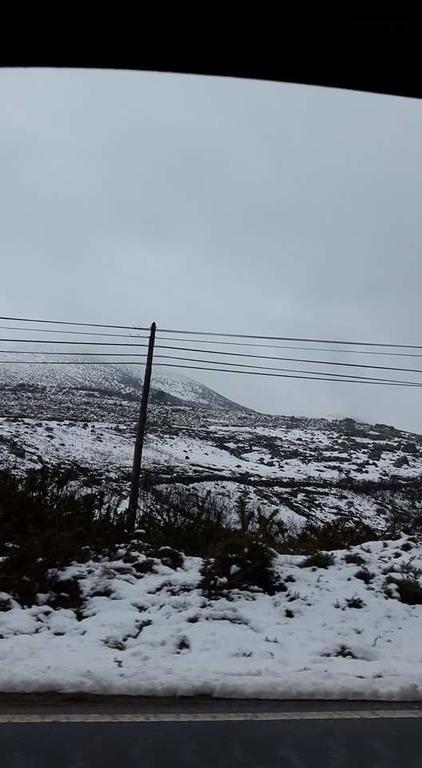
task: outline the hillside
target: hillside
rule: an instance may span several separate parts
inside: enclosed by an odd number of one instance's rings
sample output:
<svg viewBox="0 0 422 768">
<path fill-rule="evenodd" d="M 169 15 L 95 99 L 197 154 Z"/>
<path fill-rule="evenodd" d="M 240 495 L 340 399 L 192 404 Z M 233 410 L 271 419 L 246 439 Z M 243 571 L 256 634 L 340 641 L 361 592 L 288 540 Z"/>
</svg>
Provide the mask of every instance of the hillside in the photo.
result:
<svg viewBox="0 0 422 768">
<path fill-rule="evenodd" d="M 0 476 L 0 635 L 5 663 L 0 668 L 0 690 L 153 695 L 205 695 L 234 697 L 420 699 L 422 694 L 420 635 L 422 615 L 422 437 L 379 424 L 371 425 L 348 419 L 315 419 L 265 415 L 243 408 L 193 380 L 154 373 L 142 478 L 150 481 L 142 496 L 143 526 L 129 533 L 124 524 L 125 499 L 112 491 L 127 493 L 140 393 L 139 372 L 106 365 L 37 366 L 28 365 L 0 367 L 0 467 L 12 471 Z M 45 467 L 74 468 L 82 482 L 69 480 L 26 477 L 27 470 Z M 337 522 L 326 526 L 302 525 L 306 522 Z M 239 496 L 247 494 L 243 517 Z"/>
<path fill-rule="evenodd" d="M 219 496 L 222 502 L 231 504 L 243 487 L 247 489 L 252 503 L 260 504 L 265 510 L 277 510 L 282 519 L 299 522 L 305 518 L 324 520 L 337 516 L 363 520 L 382 526 L 394 507 L 406 514 L 415 514 L 422 509 L 422 437 L 384 425 L 369 425 L 352 420 L 316 419 L 263 415 L 242 407 L 201 384 L 185 377 L 153 373 L 145 464 L 154 483 L 162 485 L 180 483 L 202 493 L 209 491 Z M 74 364 L 65 366 L 37 365 L 28 356 L 28 365 L 0 365 L 0 466 L 19 472 L 42 466 L 75 466 L 81 471 L 126 485 L 132 458 L 134 430 L 140 395 L 140 371 L 119 366 Z"/>
<path fill-rule="evenodd" d="M 142 367 L 85 363 L 83 359 L 77 362 L 64 365 L 47 364 L 47 358 L 28 354 L 21 358 L 23 362 L 3 364 L 11 357 L 0 353 L 0 411 L 2 415 L 21 416 L 24 399 L 30 411 L 27 415 L 45 416 L 45 418 L 72 417 L 76 405 L 76 415 L 82 418 L 79 408 L 90 417 L 94 415 L 105 419 L 112 418 L 114 411 L 113 400 L 129 403 L 139 401 L 142 384 Z M 164 404 L 181 405 L 194 404 L 209 408 L 228 410 L 247 410 L 196 381 L 180 376 L 169 376 L 154 372 L 151 387 L 151 401 Z M 30 393 L 29 399 L 25 398 L 24 392 Z"/>
</svg>

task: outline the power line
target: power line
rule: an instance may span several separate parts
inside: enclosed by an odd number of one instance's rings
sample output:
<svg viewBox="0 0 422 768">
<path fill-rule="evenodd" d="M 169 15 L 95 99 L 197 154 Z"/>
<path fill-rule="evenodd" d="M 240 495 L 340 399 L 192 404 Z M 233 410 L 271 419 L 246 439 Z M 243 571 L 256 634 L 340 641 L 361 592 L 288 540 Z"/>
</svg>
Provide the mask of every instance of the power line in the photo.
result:
<svg viewBox="0 0 422 768">
<path fill-rule="evenodd" d="M 422 369 L 412 369 L 394 366 L 375 365 L 324 360 L 317 360 L 304 358 L 250 354 L 235 352 L 227 352 L 223 351 L 166 345 L 157 344 L 154 348 L 175 351 L 184 351 L 205 354 L 224 356 L 237 357 L 287 362 L 297 362 L 318 365 L 338 366 L 352 368 L 360 368 L 410 373 L 422 373 Z M 91 342 L 68 340 L 52 340 L 43 340 L 43 344 L 65 345 L 115 347 L 128 347 L 143 348 L 149 346 L 145 343 L 107 342 Z M 20 339 L 0 338 L 0 342 L 25 343 L 34 343 L 34 339 Z M 31 352 L 15 351 L 14 354 L 32 354 Z M 224 365 L 226 361 L 217 361 Z M 132 354 L 128 352 L 124 354 Z"/>
<path fill-rule="evenodd" d="M 301 350 L 308 351 L 353 354 L 421 358 L 422 354 L 418 354 L 399 352 L 389 352 L 383 351 L 323 348 L 325 349 L 311 347 L 244 342 L 225 341 L 213 339 L 201 339 L 196 340 L 192 339 L 190 343 L 203 343 L 223 346 L 249 347 L 260 348 L 283 349 Z M 23 326 L 6 326 L 2 325 L 0 330 L 29 331 L 32 333 L 53 333 L 70 335 L 118 338 L 135 338 L 148 339 L 148 335 L 111 333 L 90 331 L 72 331 L 64 329 L 59 329 L 56 331 L 50 328 L 38 328 Z M 159 337 L 164 341 L 171 341 L 184 342 L 185 338 L 163 336 Z M 116 326 L 104 326 L 107 327 L 118 327 Z"/>
<path fill-rule="evenodd" d="M 405 384 L 417 386 L 422 386 L 422 383 L 373 377 L 362 376 L 355 374 L 343 374 L 335 372 L 308 370 L 256 365 L 252 364 L 233 363 L 225 360 L 224 365 L 234 367 L 251 368 L 257 370 L 265 370 L 308 374 L 313 375 L 322 375 L 326 376 L 360 380 L 370 380 L 382 383 L 390 383 Z M 33 352 L 25 352 L 17 350 L 0 350 L 0 354 L 46 355 L 51 356 L 73 356 L 78 358 L 82 355 L 92 357 L 96 356 L 107 357 L 127 357 L 127 356 L 139 358 L 140 357 L 145 358 L 147 354 L 141 353 L 129 353 L 119 352 L 115 353 L 101 352 L 89 352 L 85 353 L 71 352 L 59 352 L 55 351 L 46 353 L 37 351 Z M 218 365 L 219 361 L 208 360 L 199 358 L 185 357 L 157 354 L 154 359 L 180 360 L 184 362 L 196 362 L 213 365 Z M 77 360 L 72 364 L 76 365 L 80 362 L 90 362 L 88 361 Z M 31 363 L 30 359 L 22 362 Z M 54 361 L 45 360 L 47 364 Z M 127 364 L 134 364 L 134 362 Z"/>
<path fill-rule="evenodd" d="M 137 343 L 113 342 L 94 342 L 74 340 L 59 340 L 43 339 L 40 343 L 44 344 L 65 345 L 73 345 L 98 346 L 141 347 L 147 347 L 148 344 Z M 32 339 L 0 338 L 0 342 L 25 343 L 29 343 L 34 344 L 37 340 Z M 141 338 L 147 338 L 146 336 Z"/>
<path fill-rule="evenodd" d="M 18 350 L 5 349 L 0 350 L 0 354 L 7 354 L 30 355 L 38 356 L 42 355 L 49 356 L 73 356 L 77 357 L 84 356 L 98 356 L 117 357 L 121 356 L 125 357 L 129 356 L 138 357 L 145 357 L 145 353 L 117 352 L 108 352 L 104 351 L 100 352 L 83 351 L 79 352 L 57 351 L 56 350 L 50 351 L 28 350 L 30 351 L 22 350 Z M 147 346 L 146 344 L 141 346 Z M 31 362 L 30 360 L 25 362 Z"/>
<path fill-rule="evenodd" d="M 250 371 L 242 371 L 231 369 L 214 368 L 194 366 L 180 364 L 164 363 L 156 363 L 155 365 L 195 370 L 214 371 L 226 373 L 249 374 L 249 375 L 266 376 L 281 378 L 312 380 L 333 382 L 363 384 L 378 384 L 381 386 L 395 386 L 414 387 L 418 388 L 422 385 L 416 384 L 412 384 L 392 383 L 388 384 L 383 382 L 370 379 L 363 381 L 352 379 L 329 378 L 323 377 L 295 375 L 281 374 Z"/>
<path fill-rule="evenodd" d="M 134 338 L 149 339 L 148 335 L 111 333 L 104 332 L 72 331 L 63 329 L 59 329 L 56 331 L 50 328 L 35 328 L 19 326 L 0 326 L 0 330 L 9 330 L 26 331 L 42 333 L 52 333 L 83 336 L 94 336 L 124 338 Z"/>
<path fill-rule="evenodd" d="M 272 336 L 252 334 L 231 333 L 223 332 L 208 332 L 202 331 L 162 328 L 158 330 L 162 333 L 166 333 L 186 335 L 209 336 L 216 336 L 226 338 L 236 338 L 262 340 L 308 343 L 342 344 L 349 346 L 356 346 L 411 349 L 422 349 L 422 345 L 389 343 L 379 342 L 356 341 L 333 339 L 326 339 L 302 337 Z M 71 325 L 79 327 L 89 327 L 134 330 L 149 331 L 148 327 L 128 325 L 119 325 L 99 323 L 93 323 L 39 319 L 23 317 L 0 316 L 1 321 L 25 322 L 54 325 Z"/>
<path fill-rule="evenodd" d="M 354 379 L 368 381 L 374 381 L 386 383 L 397 383 L 418 386 L 422 386 L 422 382 L 412 382 L 400 380 L 394 380 L 375 377 L 369 377 L 352 374 L 341 374 L 336 372 L 308 370 L 279 367 L 265 366 L 259 366 L 251 364 L 232 363 L 224 360 L 224 365 L 246 368 L 251 368 L 255 370 L 262 370 L 277 371 L 315 375 L 321 375 L 340 378 Z M 196 358 L 188 358 L 177 356 L 170 356 L 158 354 L 154 357 L 160 359 L 179 360 L 189 362 L 196 362 L 214 365 L 220 364 L 211 360 L 204 360 Z"/>
<path fill-rule="evenodd" d="M 192 339 L 189 343 L 203 343 L 222 346 L 233 346 L 237 347 L 303 350 L 304 351 L 337 353 L 384 356 L 422 358 L 422 354 L 418 354 L 401 352 L 394 352 L 367 350 L 341 349 L 331 348 L 319 348 L 303 346 L 282 345 L 246 342 L 225 341 L 213 339 L 204 339 Z M 55 333 L 60 334 L 96 337 L 123 338 L 133 339 L 135 338 L 148 339 L 148 335 L 132 334 L 126 334 L 89 331 L 72 331 L 64 329 L 59 329 L 56 331 L 50 328 L 35 328 L 24 326 L 6 326 L 2 325 L 0 330 L 29 331 L 32 333 Z M 171 341 L 184 342 L 185 338 L 162 336 L 156 336 L 164 341 Z M 19 339 L 10 339 L 10 341 L 19 341 Z"/>
<path fill-rule="evenodd" d="M 238 338 L 259 339 L 279 341 L 285 341 L 309 343 L 341 344 L 346 345 L 397 348 L 422 349 L 421 345 L 386 343 L 353 341 L 333 339 L 324 339 L 297 337 L 275 336 L 257 335 L 234 333 L 207 332 L 190 330 L 170 329 L 159 329 L 163 333 L 170 333 L 205 336 L 214 336 Z"/>
<path fill-rule="evenodd" d="M 0 360 L 0 365 L 5 365 L 9 364 L 14 365 L 28 365 L 32 366 L 37 365 L 70 365 L 74 366 L 85 365 L 97 365 L 101 366 L 112 365 L 114 366 L 119 365 L 143 365 L 145 363 L 129 361 L 84 361 L 86 360 L 76 361 L 40 360 L 31 361 L 33 360 L 21 360 Z"/>
<path fill-rule="evenodd" d="M 324 376 L 313 376 L 255 371 L 251 371 L 222 368 L 214 368 L 164 362 L 162 363 L 154 363 L 155 366 L 196 370 L 213 371 L 218 372 L 250 375 L 292 379 L 361 384 L 377 384 L 381 386 L 391 386 L 420 388 L 422 384 L 414 383 L 397 382 L 389 380 L 366 378 L 359 379 L 353 378 L 341 378 L 335 377 L 335 374 L 330 374 L 331 378 Z M 75 365 L 73 361 L 44 361 L 6 360 L 0 360 L 0 364 L 27 365 Z M 137 365 L 142 366 L 146 363 L 127 360 L 125 361 L 78 361 L 76 365 L 94 365 L 104 366 L 109 365 L 114 366 L 119 365 L 132 366 Z"/>
<path fill-rule="evenodd" d="M 191 339 L 188 343 L 202 343 L 227 346 L 264 348 L 279 349 L 287 349 L 320 352 L 341 353 L 350 354 L 387 356 L 421 358 L 422 354 L 416 354 L 412 353 L 363 350 L 327 348 L 300 346 L 285 345 L 254 343 L 243 342 L 223 341 L 212 339 Z M 185 338 L 164 336 L 160 337 L 157 333 L 157 338 L 166 341 L 171 341 L 184 342 Z"/>
<path fill-rule="evenodd" d="M 208 354 L 251 358 L 256 359 L 260 359 L 289 362 L 297 362 L 323 365 L 336 366 L 382 370 L 416 373 L 422 373 L 422 369 L 412 369 L 397 367 L 374 365 L 322 360 L 315 360 L 306 358 L 296 358 L 240 353 L 201 349 L 187 347 L 169 346 L 157 344 L 155 349 L 169 349 L 175 351 L 185 351 Z M 225 360 L 220 362 L 225 365 Z"/>
<path fill-rule="evenodd" d="M 117 325 L 98 323 L 75 322 L 71 321 L 37 319 L 24 317 L 20 317 L 0 316 L 0 320 L 4 321 L 23 322 L 28 322 L 55 325 L 71 325 L 81 327 L 91 327 L 102 328 L 121 329 L 136 330 L 149 331 L 148 327 L 121 325 Z"/>
</svg>

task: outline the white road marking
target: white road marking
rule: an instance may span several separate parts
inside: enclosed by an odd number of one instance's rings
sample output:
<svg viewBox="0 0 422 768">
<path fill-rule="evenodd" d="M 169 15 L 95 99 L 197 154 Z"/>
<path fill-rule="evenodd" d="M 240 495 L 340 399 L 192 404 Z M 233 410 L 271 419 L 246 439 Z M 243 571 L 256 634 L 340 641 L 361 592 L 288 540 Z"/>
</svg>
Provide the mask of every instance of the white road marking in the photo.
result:
<svg viewBox="0 0 422 768">
<path fill-rule="evenodd" d="M 312 711 L 248 712 L 222 713 L 195 712 L 191 713 L 78 713 L 17 714 L 0 714 L 0 724 L 11 723 L 50 723 L 54 722 L 73 723 L 147 722 L 225 722 L 248 721 L 286 721 L 309 720 L 343 720 L 366 719 L 397 719 L 422 718 L 422 709 L 396 710 L 375 710 Z"/>
</svg>

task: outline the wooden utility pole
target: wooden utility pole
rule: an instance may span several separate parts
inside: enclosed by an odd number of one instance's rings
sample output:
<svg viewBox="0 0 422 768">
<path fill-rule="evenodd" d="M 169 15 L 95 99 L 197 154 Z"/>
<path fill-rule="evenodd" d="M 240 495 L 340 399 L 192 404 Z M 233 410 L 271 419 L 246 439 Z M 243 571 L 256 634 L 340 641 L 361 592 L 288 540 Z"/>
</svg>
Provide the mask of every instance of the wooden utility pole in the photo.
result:
<svg viewBox="0 0 422 768">
<path fill-rule="evenodd" d="M 142 456 L 147 414 L 147 410 L 151 378 L 154 346 L 156 329 L 156 324 L 153 322 L 150 329 L 150 333 L 146 365 L 139 413 L 137 425 L 133 461 L 130 492 L 128 510 L 128 529 L 132 531 L 135 530 L 138 505 Z"/>
</svg>

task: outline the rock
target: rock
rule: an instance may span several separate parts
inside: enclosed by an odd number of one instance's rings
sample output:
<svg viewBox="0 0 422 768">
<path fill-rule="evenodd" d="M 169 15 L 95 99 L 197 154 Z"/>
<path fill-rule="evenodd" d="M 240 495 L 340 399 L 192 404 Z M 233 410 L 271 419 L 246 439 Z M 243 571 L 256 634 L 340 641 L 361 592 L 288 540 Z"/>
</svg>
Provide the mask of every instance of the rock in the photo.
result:
<svg viewBox="0 0 422 768">
<path fill-rule="evenodd" d="M 409 442 L 405 443 L 401 443 L 401 450 L 405 453 L 412 455 L 417 455 L 418 451 L 416 444 L 413 442 Z"/>
<path fill-rule="evenodd" d="M 400 456 L 394 461 L 393 466 L 397 468 L 401 468 L 404 466 L 409 466 L 409 461 L 407 457 L 405 456 Z"/>
</svg>

